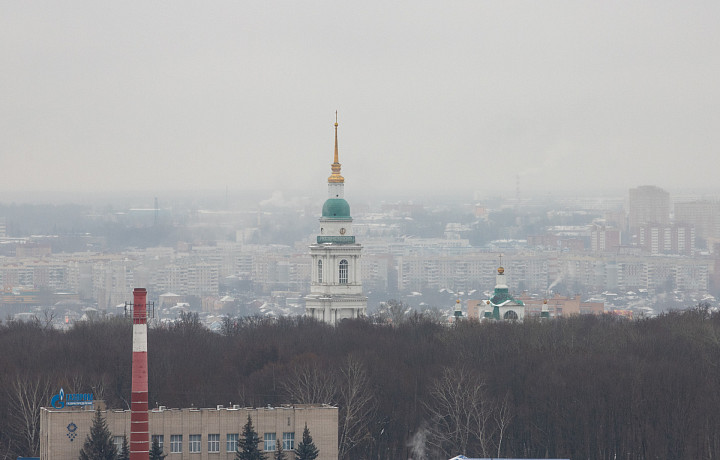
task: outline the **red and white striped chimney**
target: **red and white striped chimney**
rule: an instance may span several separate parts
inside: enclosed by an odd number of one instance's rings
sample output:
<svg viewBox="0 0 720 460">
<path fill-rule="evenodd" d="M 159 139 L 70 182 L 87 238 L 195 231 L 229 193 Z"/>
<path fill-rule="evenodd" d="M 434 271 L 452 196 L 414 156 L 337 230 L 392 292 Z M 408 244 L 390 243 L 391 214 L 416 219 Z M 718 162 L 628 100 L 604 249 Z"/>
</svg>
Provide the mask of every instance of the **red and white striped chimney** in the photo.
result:
<svg viewBox="0 0 720 460">
<path fill-rule="evenodd" d="M 130 460 L 147 460 L 149 456 L 148 392 L 147 340 L 147 314 L 146 303 L 147 293 L 145 288 L 135 288 L 133 292 L 133 347 L 132 370 L 131 407 Z"/>
</svg>

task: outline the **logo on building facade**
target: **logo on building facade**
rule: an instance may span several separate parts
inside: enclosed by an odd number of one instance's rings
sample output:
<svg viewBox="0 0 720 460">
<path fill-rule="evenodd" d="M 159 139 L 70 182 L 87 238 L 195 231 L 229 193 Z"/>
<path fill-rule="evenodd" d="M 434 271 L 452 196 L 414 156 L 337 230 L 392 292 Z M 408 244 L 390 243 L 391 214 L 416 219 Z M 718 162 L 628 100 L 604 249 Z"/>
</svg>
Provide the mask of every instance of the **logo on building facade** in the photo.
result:
<svg viewBox="0 0 720 460">
<path fill-rule="evenodd" d="M 67 406 L 78 406 L 93 405 L 94 399 L 92 393 L 65 394 L 63 389 L 61 388 L 59 393 L 53 396 L 51 400 L 51 406 L 56 409 L 62 409 Z"/>
<path fill-rule="evenodd" d="M 74 422 L 70 422 L 67 426 L 68 433 L 66 434 L 70 441 L 72 443 L 77 436 L 76 432 L 78 427 L 77 426 Z"/>
</svg>

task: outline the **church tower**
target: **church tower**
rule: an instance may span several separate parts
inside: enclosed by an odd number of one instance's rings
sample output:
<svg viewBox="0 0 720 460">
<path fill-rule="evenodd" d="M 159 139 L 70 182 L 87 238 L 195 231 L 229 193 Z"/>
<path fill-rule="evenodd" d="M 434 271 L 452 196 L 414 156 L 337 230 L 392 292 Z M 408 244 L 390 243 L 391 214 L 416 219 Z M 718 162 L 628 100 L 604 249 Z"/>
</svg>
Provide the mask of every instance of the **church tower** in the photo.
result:
<svg viewBox="0 0 720 460">
<path fill-rule="evenodd" d="M 498 320 L 522 321 L 524 317 L 525 307 L 523 302 L 512 297 L 509 293 L 509 289 L 505 279 L 504 269 L 502 266 L 497 269 L 496 284 L 493 295 L 490 299 L 486 301 L 487 308 L 484 314 L 485 319 L 494 320 Z"/>
<path fill-rule="evenodd" d="M 363 294 L 360 267 L 361 245 L 355 242 L 349 204 L 344 198 L 344 179 L 342 175 L 338 152 L 337 117 L 336 112 L 334 161 L 331 166 L 332 173 L 328 179 L 328 198 L 323 205 L 319 233 L 314 244 L 310 245 L 311 265 L 311 280 L 310 293 L 305 297 L 306 315 L 334 325 L 343 319 L 356 318 L 366 315 L 367 299 Z"/>
</svg>

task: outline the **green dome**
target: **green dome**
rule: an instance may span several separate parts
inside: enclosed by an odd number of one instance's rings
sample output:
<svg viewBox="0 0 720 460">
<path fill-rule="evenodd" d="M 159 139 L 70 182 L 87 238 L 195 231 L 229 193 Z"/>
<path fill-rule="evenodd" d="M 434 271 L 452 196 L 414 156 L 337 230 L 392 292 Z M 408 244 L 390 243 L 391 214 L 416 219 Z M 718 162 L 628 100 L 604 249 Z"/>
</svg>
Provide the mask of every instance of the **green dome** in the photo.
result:
<svg viewBox="0 0 720 460">
<path fill-rule="evenodd" d="M 339 219 L 350 219 L 350 209 L 349 205 L 345 199 L 339 198 L 330 198 L 324 203 L 322 211 L 322 218 Z"/>
</svg>

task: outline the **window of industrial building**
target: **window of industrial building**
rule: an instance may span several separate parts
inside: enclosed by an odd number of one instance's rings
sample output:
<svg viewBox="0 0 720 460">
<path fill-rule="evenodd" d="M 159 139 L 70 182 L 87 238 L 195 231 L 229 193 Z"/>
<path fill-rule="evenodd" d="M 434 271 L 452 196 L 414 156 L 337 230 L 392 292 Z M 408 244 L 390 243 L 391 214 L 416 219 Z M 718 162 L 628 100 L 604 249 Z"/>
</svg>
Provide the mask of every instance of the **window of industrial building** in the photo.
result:
<svg viewBox="0 0 720 460">
<path fill-rule="evenodd" d="M 342 284 L 347 284 L 348 282 L 348 261 L 344 259 L 340 261 L 339 266 L 339 283 Z"/>
<path fill-rule="evenodd" d="M 323 281 L 323 269 L 322 260 L 318 260 L 318 265 L 317 263 L 318 271 L 318 277 L 317 281 L 318 283 L 322 283 Z"/>
<path fill-rule="evenodd" d="M 151 443 L 152 442 L 153 443 L 157 442 L 157 443 L 161 450 L 165 449 L 164 448 L 164 435 L 152 435 Z"/>
<path fill-rule="evenodd" d="M 113 443 L 116 449 L 116 452 L 118 452 L 118 454 L 122 452 L 122 448 L 124 436 L 114 436 L 113 439 Z"/>
<path fill-rule="evenodd" d="M 295 448 L 294 442 L 295 438 L 295 433 L 293 432 L 284 432 L 283 435 L 283 450 L 287 451 L 292 450 Z"/>
<path fill-rule="evenodd" d="M 229 452 L 235 452 L 237 449 L 237 445 L 239 434 L 237 433 L 229 433 L 227 434 L 226 443 L 226 451 Z"/>
<path fill-rule="evenodd" d="M 218 434 L 208 434 L 208 452 L 213 453 L 218 453 L 220 450 L 220 435 Z"/>
<path fill-rule="evenodd" d="M 199 453 L 201 450 L 201 435 L 199 434 L 193 434 L 189 435 L 189 452 L 192 453 Z"/>
<path fill-rule="evenodd" d="M 264 436 L 264 451 L 274 451 L 276 448 L 276 434 L 274 433 L 265 433 Z"/>
<path fill-rule="evenodd" d="M 170 452 L 173 453 L 182 453 L 182 435 L 171 435 L 170 442 Z"/>
</svg>

